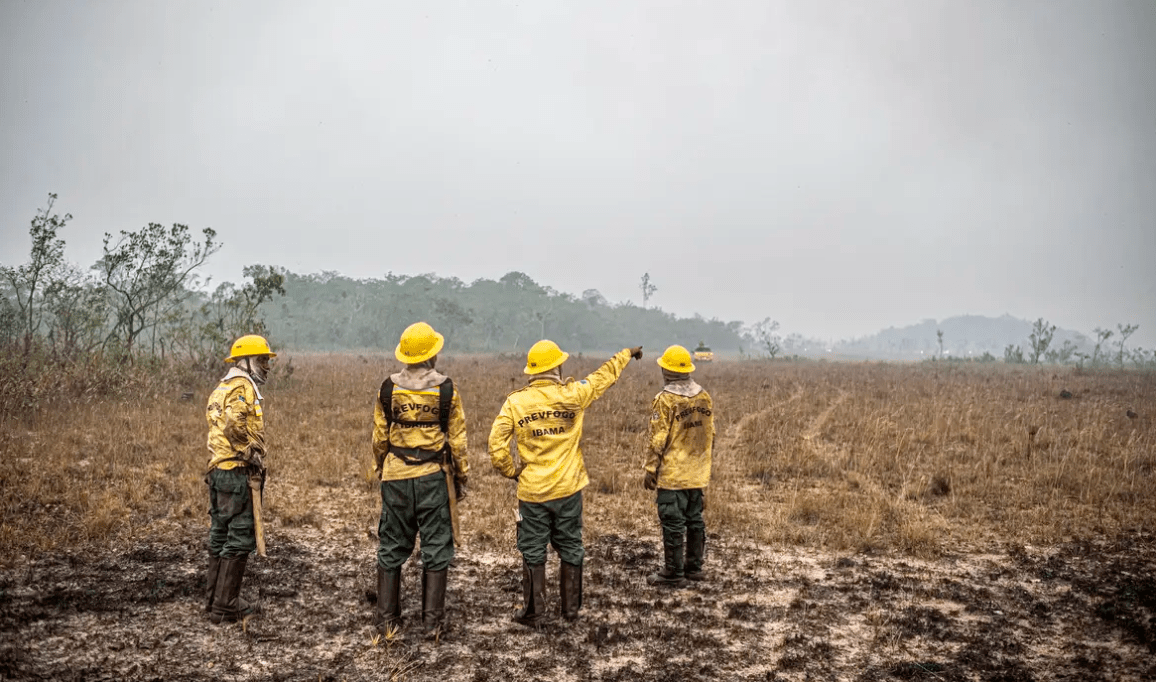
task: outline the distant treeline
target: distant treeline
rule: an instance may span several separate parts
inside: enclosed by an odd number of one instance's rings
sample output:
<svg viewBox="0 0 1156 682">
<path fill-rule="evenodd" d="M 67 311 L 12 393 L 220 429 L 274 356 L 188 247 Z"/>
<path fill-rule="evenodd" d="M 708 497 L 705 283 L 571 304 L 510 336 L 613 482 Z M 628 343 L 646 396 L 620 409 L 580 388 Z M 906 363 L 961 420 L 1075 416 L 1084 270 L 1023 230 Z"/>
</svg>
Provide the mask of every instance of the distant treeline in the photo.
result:
<svg viewBox="0 0 1156 682">
<path fill-rule="evenodd" d="M 56 194 L 49 194 L 47 203 L 31 220 L 29 260 L 22 264 L 0 264 L 0 367 L 13 387 L 29 377 L 53 376 L 63 369 L 78 376 L 91 376 L 110 368 L 175 366 L 215 373 L 232 339 L 247 333 L 267 334 L 275 349 L 338 350 L 394 349 L 405 326 L 424 319 L 447 336 L 447 352 L 522 352 L 539 339 L 550 338 L 573 352 L 614 350 L 640 344 L 659 350 L 674 342 L 691 347 L 703 342 L 720 351 L 741 351 L 755 339 L 737 322 L 678 317 L 657 309 L 608 302 L 597 290 L 586 290 L 580 297 L 540 285 L 522 272 L 510 272 L 498 280 L 480 279 L 468 285 L 456 277 L 387 275 L 380 279 L 354 279 L 332 272 L 302 275 L 272 265 L 245 266 L 241 285 L 224 282 L 209 290 L 199 275 L 203 264 L 222 247 L 212 228 L 197 232 L 180 223 L 167 227 L 157 223 L 104 236 L 102 257 L 87 268 L 66 260 L 63 233 L 72 216 L 55 212 Z M 16 402 L 36 402 L 25 395 Z"/>
<path fill-rule="evenodd" d="M 738 352 L 752 347 L 740 321 L 725 322 L 696 316 L 683 319 L 654 308 L 641 308 L 631 303 L 611 304 L 596 290 L 586 290 L 580 297 L 539 284 L 522 272 L 510 272 L 497 280 L 479 279 L 467 285 L 458 278 L 425 274 L 413 276 L 387 274 L 381 279 L 354 279 L 332 272 L 301 275 L 282 270 L 284 296 L 265 301 L 260 308 L 274 345 L 300 350 L 330 350 L 393 349 L 406 326 L 422 319 L 447 336 L 447 352 L 523 352 L 538 339 L 550 338 L 571 352 L 608 351 L 639 344 L 659 350 L 676 343 L 692 348 L 703 341 L 717 351 Z"/>
<path fill-rule="evenodd" d="M 752 358 L 814 357 L 1001 360 L 1010 363 L 1156 367 L 1156 349 L 1128 348 L 1136 324 L 1117 324 L 1117 329 L 1095 328 L 1093 338 L 1058 328 L 1040 318 L 1034 323 L 1007 317 L 964 316 L 882 331 L 870 337 L 835 344 L 779 332 L 779 323 L 770 317 L 746 326 L 739 321 L 685 317 L 628 302 L 612 304 L 594 288 L 575 296 L 538 283 L 522 272 L 509 272 L 497 280 L 480 279 L 468 284 L 453 276 L 387 274 L 379 279 L 354 279 L 332 272 L 302 275 L 271 265 L 246 265 L 240 285 L 226 281 L 209 290 L 200 279 L 200 267 L 222 247 L 213 229 L 151 223 L 136 230 L 104 235 L 102 257 L 86 268 L 67 261 L 61 232 L 73 216 L 54 212 L 55 194 L 31 221 L 29 259 L 23 264 L 0 264 L 0 406 L 36 404 L 39 393 L 58 391 L 51 381 L 65 372 L 88 384 L 97 376 L 109 377 L 108 387 L 125 378 L 119 368 L 168 366 L 215 374 L 231 340 L 245 333 L 267 333 L 274 348 L 288 350 L 351 351 L 393 349 L 405 327 L 423 319 L 447 336 L 446 353 L 522 353 L 538 339 L 550 338 L 572 352 L 605 352 L 640 344 L 657 352 L 674 343 L 691 348 L 703 342 L 717 352 Z M 646 274 L 642 282 L 644 301 L 654 289 Z"/>
</svg>

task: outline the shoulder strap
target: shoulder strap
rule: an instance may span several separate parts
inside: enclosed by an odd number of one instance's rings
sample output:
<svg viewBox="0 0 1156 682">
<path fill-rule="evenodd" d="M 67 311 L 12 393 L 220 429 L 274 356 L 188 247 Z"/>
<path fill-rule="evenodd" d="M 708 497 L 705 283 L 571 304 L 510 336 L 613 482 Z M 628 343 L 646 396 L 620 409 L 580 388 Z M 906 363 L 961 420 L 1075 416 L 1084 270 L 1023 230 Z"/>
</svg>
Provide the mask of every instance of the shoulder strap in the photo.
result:
<svg viewBox="0 0 1156 682">
<path fill-rule="evenodd" d="M 448 435 L 448 429 L 450 413 L 452 408 L 453 386 L 452 379 L 447 378 L 440 386 L 439 397 L 439 419 L 441 431 Z"/>
<path fill-rule="evenodd" d="M 391 377 L 387 377 L 380 388 L 379 395 L 379 399 L 387 426 L 387 435 L 393 422 L 392 407 L 392 399 L 394 384 Z"/>
</svg>

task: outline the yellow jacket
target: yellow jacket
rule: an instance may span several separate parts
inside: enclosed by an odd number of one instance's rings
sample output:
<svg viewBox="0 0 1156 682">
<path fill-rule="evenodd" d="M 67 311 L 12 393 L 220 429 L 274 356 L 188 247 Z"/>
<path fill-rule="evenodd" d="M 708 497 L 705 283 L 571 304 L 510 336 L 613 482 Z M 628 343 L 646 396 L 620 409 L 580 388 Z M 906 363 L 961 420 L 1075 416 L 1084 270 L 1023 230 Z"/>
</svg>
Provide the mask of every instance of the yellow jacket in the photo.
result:
<svg viewBox="0 0 1156 682">
<path fill-rule="evenodd" d="M 618 353 L 583 380 L 560 383 L 551 379 L 536 379 L 525 387 L 510 393 L 493 424 L 489 440 L 490 455 L 493 466 L 506 477 L 513 478 L 517 473 L 510 451 L 511 439 L 516 440 L 519 456 L 524 467 L 518 479 L 517 496 L 519 500 L 538 503 L 569 496 L 587 486 L 589 481 L 580 446 L 585 409 L 615 383 L 630 360 L 630 351 L 626 349 Z"/>
<path fill-rule="evenodd" d="M 390 445 L 402 448 L 441 451 L 446 437 L 439 427 L 439 387 L 446 377 L 432 369 L 415 370 L 408 368 L 391 376 L 394 386 L 391 407 L 394 421 L 388 428 L 380 400 L 375 398 L 374 429 L 372 440 L 373 453 L 383 481 L 411 479 L 440 471 L 441 457 L 427 463 L 410 465 L 396 455 L 387 453 Z M 449 442 L 459 473 L 463 475 L 468 473 L 466 422 L 461 398 L 455 382 L 448 425 Z M 402 425 L 398 421 L 421 422 L 422 426 Z"/>
<path fill-rule="evenodd" d="M 249 375 L 237 368 L 232 367 L 209 397 L 207 408 L 207 418 L 209 429 L 207 444 L 210 455 L 209 468 L 231 469 L 246 463 L 240 459 L 247 452 L 256 451 L 263 455 L 265 450 L 263 412 L 261 404 L 262 397 Z"/>
<path fill-rule="evenodd" d="M 657 488 L 673 490 L 705 488 L 710 481 L 712 449 L 715 433 L 713 418 L 713 403 L 708 393 L 691 380 L 668 386 L 655 396 L 652 406 L 652 415 L 649 424 L 647 460 L 644 467 L 647 473 L 658 471 Z"/>
</svg>

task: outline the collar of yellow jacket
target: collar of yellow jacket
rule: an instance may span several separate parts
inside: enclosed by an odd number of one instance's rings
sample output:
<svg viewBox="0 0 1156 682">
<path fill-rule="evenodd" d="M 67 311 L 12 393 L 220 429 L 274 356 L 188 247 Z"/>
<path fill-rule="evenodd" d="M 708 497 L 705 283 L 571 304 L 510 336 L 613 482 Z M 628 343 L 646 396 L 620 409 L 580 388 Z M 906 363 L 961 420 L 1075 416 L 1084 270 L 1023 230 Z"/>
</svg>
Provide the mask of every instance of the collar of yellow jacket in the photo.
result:
<svg viewBox="0 0 1156 682">
<path fill-rule="evenodd" d="M 666 383 L 663 388 L 663 391 L 686 397 L 693 397 L 702 392 L 703 388 L 689 377 L 685 379 Z"/>
<path fill-rule="evenodd" d="M 532 386 L 537 385 L 546 385 L 542 382 L 553 383 L 563 383 L 561 374 L 562 366 L 560 365 L 534 375 L 530 380 L 528 385 Z"/>
<path fill-rule="evenodd" d="M 410 366 L 390 376 L 396 387 L 409 390 L 422 390 L 441 385 L 447 377 L 434 369 L 423 364 Z"/>
<path fill-rule="evenodd" d="M 234 378 L 241 377 L 247 380 L 252 386 L 256 394 L 258 400 L 264 400 L 256 381 L 246 372 L 238 367 L 234 366 L 228 372 L 221 380 L 222 383 L 230 380 Z"/>
</svg>

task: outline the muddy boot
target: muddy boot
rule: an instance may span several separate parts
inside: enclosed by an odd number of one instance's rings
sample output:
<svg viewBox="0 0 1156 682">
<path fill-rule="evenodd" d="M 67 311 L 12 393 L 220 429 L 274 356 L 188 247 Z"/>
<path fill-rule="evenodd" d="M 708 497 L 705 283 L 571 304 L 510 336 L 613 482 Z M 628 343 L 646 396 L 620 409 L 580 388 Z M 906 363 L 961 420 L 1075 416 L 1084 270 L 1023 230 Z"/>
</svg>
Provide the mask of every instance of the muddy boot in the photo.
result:
<svg viewBox="0 0 1156 682">
<path fill-rule="evenodd" d="M 705 555 L 705 530 L 687 530 L 686 539 L 686 556 L 684 577 L 688 580 L 695 581 L 703 581 L 706 577 L 702 569 Z"/>
<path fill-rule="evenodd" d="M 439 638 L 444 631 L 445 619 L 445 597 L 447 577 L 447 570 L 443 569 L 439 571 L 423 571 L 423 609 L 422 613 L 423 635 L 428 638 Z"/>
<path fill-rule="evenodd" d="M 233 557 L 221 557 L 210 619 L 212 623 L 232 622 L 254 614 L 259 610 L 256 604 L 251 604 L 241 599 L 239 595 L 248 557 L 247 555 Z"/>
<path fill-rule="evenodd" d="M 560 584 L 561 608 L 563 617 L 570 621 L 576 619 L 582 603 L 582 576 L 583 568 L 582 564 L 572 564 L 561 561 Z"/>
<path fill-rule="evenodd" d="M 206 596 L 205 613 L 211 613 L 219 575 L 220 561 L 219 557 L 210 555 L 206 575 Z"/>
<path fill-rule="evenodd" d="M 680 536 L 677 542 L 672 542 L 669 537 L 664 544 L 665 565 L 662 570 L 649 576 L 647 580 L 647 584 L 675 587 L 679 587 L 685 584 L 683 565 L 683 548 Z"/>
<path fill-rule="evenodd" d="M 377 572 L 377 582 L 378 598 L 375 610 L 375 623 L 381 631 L 391 627 L 400 627 L 401 623 L 400 587 L 401 583 L 401 573 L 400 569 L 389 571 L 378 565 Z"/>
<path fill-rule="evenodd" d="M 545 563 L 532 566 L 523 563 L 524 607 L 516 612 L 513 620 L 518 623 L 529 626 L 536 626 L 542 623 L 545 617 Z"/>
</svg>

